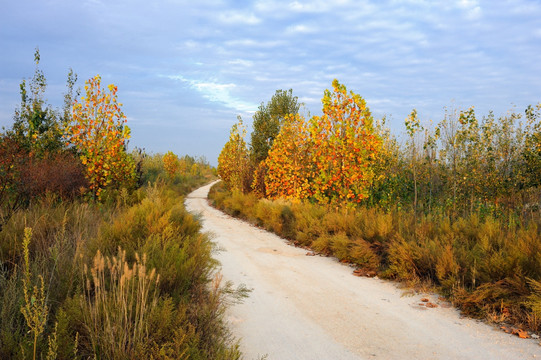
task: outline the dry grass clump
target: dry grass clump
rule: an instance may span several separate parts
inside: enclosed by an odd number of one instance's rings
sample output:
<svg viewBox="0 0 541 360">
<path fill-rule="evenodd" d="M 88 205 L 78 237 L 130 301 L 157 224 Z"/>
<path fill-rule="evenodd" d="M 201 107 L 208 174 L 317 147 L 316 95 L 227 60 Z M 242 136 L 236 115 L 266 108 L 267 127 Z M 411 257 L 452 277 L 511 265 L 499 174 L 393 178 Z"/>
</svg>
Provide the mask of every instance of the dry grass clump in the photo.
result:
<svg viewBox="0 0 541 360">
<path fill-rule="evenodd" d="M 145 343 L 149 336 L 149 330 L 148 323 L 151 312 L 157 307 L 158 298 L 157 287 L 160 278 L 154 269 L 148 270 L 146 264 L 146 254 L 141 258 L 136 254 L 136 260 L 131 266 L 126 260 L 126 252 L 119 248 L 117 256 L 104 257 L 99 250 L 94 257 L 92 267 L 88 269 L 85 263 L 83 272 L 84 294 L 81 298 L 85 326 L 93 349 L 99 349 L 102 356 L 109 359 L 132 358 L 140 358 L 144 356 L 144 350 L 137 348 L 139 344 Z"/>
</svg>

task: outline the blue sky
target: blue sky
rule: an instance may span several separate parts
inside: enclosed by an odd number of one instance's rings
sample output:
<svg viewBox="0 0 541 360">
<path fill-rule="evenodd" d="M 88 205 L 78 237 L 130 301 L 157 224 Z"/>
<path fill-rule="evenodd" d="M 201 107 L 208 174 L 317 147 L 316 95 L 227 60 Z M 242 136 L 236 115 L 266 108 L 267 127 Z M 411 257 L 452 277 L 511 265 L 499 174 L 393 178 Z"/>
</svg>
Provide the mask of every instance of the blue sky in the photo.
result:
<svg viewBox="0 0 541 360">
<path fill-rule="evenodd" d="M 11 126 L 13 112 L 19 101 L 18 88 L 21 80 L 33 76 L 33 49 L 40 47 L 41 66 L 48 80 L 47 101 L 60 107 L 69 67 L 78 74 L 80 87 L 90 77 L 100 73 L 103 83 L 115 83 L 132 131 L 131 146 L 143 147 L 150 152 L 174 151 L 179 154 L 204 155 L 213 165 L 238 114 L 250 125 L 251 116 L 261 102 L 267 102 L 277 89 L 291 89 L 313 115 L 321 111 L 321 97 L 334 78 L 365 98 L 375 117 L 388 116 L 394 134 L 402 132 L 405 117 L 416 107 L 422 120 L 441 121 L 445 107 L 466 108 L 473 105 L 480 116 L 492 109 L 499 116 L 513 109 L 521 112 L 527 105 L 541 102 L 541 1 L 527 0 L 406 0 L 384 1 L 344 0 L 283 1 L 169 0 L 16 0 L 0 0 L 0 126 Z"/>
</svg>

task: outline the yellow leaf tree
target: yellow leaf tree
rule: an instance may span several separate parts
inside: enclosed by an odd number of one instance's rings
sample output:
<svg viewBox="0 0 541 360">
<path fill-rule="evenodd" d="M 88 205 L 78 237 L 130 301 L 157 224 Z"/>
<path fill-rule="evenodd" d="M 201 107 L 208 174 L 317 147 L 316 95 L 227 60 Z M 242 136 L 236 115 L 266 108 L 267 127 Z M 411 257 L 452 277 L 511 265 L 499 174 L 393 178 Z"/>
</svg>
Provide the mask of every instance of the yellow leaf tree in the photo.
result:
<svg viewBox="0 0 541 360">
<path fill-rule="evenodd" d="M 101 77 L 97 75 L 88 80 L 85 85 L 86 96 L 79 101 L 75 100 L 73 105 L 71 122 L 66 129 L 66 136 L 68 144 L 72 144 L 77 150 L 82 162 L 86 168 L 86 175 L 90 185 L 90 190 L 94 196 L 100 199 L 105 188 L 130 188 L 134 186 L 136 178 L 135 165 L 133 160 L 126 151 L 127 140 L 130 136 L 130 129 L 125 125 L 126 118 L 121 109 L 122 104 L 117 101 L 117 87 L 111 84 L 106 90 L 101 87 Z"/>
<path fill-rule="evenodd" d="M 163 157 L 162 159 L 164 167 L 165 170 L 169 177 L 172 178 L 178 173 L 179 173 L 181 164 L 179 159 L 178 156 L 171 151 L 168 151 Z"/>
<path fill-rule="evenodd" d="M 244 139 L 246 135 L 246 130 L 243 124 L 242 120 L 239 115 L 238 119 L 238 123 L 233 125 L 230 132 L 230 136 L 228 141 L 224 146 L 218 158 L 218 166 L 217 170 L 219 175 L 229 189 L 241 191 L 249 191 L 251 182 L 246 178 L 249 171 L 249 155 L 246 143 Z"/>
<path fill-rule="evenodd" d="M 373 167 L 377 154 L 381 147 L 381 140 L 374 131 L 373 119 L 364 99 L 350 90 L 349 94 L 345 86 L 334 80 L 332 84 L 333 90 L 326 90 L 322 99 L 323 107 L 323 116 L 315 116 L 311 119 L 309 129 L 311 138 L 312 152 L 311 162 L 313 167 L 312 179 L 313 195 L 319 203 L 344 204 L 358 203 L 368 195 L 368 187 L 374 175 Z"/>
<path fill-rule="evenodd" d="M 266 168 L 268 169 L 265 177 L 266 196 L 273 199 L 280 198 L 293 199 L 300 200 L 308 198 L 312 195 L 310 185 L 311 180 L 309 174 L 311 169 L 310 160 L 310 140 L 306 122 L 300 114 L 286 116 L 284 123 L 270 150 L 264 163 Z"/>
</svg>

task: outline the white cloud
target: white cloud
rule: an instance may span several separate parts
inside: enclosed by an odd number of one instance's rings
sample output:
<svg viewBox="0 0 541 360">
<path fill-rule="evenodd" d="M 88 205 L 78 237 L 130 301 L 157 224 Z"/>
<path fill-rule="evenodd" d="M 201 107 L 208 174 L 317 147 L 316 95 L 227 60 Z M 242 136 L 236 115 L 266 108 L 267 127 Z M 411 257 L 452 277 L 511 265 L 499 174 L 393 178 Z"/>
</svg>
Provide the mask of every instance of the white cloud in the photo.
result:
<svg viewBox="0 0 541 360">
<path fill-rule="evenodd" d="M 304 13 L 322 13 L 330 11 L 332 9 L 340 7 L 344 7 L 353 3 L 349 0 L 314 0 L 312 1 L 293 1 L 288 4 L 288 8 L 293 11 Z"/>
<path fill-rule="evenodd" d="M 540 4 L 536 2 L 517 2 L 513 4 L 512 9 L 510 9 L 512 13 L 522 15 L 529 15 L 541 12 L 541 4 Z"/>
<path fill-rule="evenodd" d="M 219 15 L 219 19 L 222 23 L 236 25 L 256 25 L 260 23 L 261 19 L 252 13 L 246 13 L 234 11 L 229 11 Z"/>
<path fill-rule="evenodd" d="M 321 99 L 321 98 L 312 97 L 302 96 L 300 98 L 299 96 L 299 101 L 306 104 L 307 103 L 316 103 L 322 100 Z"/>
<path fill-rule="evenodd" d="M 263 0 L 261 1 L 257 1 L 254 6 L 254 7 L 258 12 L 265 13 L 274 13 L 284 8 L 282 4 L 276 1 L 268 0 Z"/>
<path fill-rule="evenodd" d="M 194 49 L 199 47 L 201 45 L 197 42 L 192 40 L 188 40 L 184 42 L 183 45 L 185 48 Z"/>
<path fill-rule="evenodd" d="M 459 8 L 465 9 L 466 13 L 466 17 L 471 20 L 475 20 L 479 18 L 481 15 L 481 8 L 478 1 L 476 0 L 459 0 L 457 4 Z"/>
<path fill-rule="evenodd" d="M 478 1 L 476 0 L 459 0 L 458 2 L 458 6 L 466 9 L 473 8 L 478 6 Z"/>
<path fill-rule="evenodd" d="M 293 34 L 309 34 L 317 32 L 317 29 L 314 27 L 302 24 L 299 24 L 287 27 L 286 32 L 286 33 Z"/>
<path fill-rule="evenodd" d="M 253 61 L 251 61 L 243 59 L 235 59 L 227 62 L 229 63 L 227 64 L 234 65 L 238 65 L 244 67 L 252 67 L 253 65 Z"/>
<path fill-rule="evenodd" d="M 481 9 L 479 6 L 475 6 L 477 7 L 472 8 L 467 11 L 467 18 L 471 20 L 475 20 L 480 18 L 481 14 Z"/>
<path fill-rule="evenodd" d="M 268 41 L 255 39 L 246 38 L 242 39 L 228 40 L 224 44 L 229 47 L 244 47 L 265 48 L 273 48 L 277 46 L 283 45 L 284 42 L 280 40 L 274 40 Z"/>
<path fill-rule="evenodd" d="M 317 6 L 317 4 L 313 3 L 301 3 L 297 1 L 296 1 L 289 3 L 289 9 L 296 11 L 303 12 L 320 12 L 323 10 L 322 8 Z"/>
<path fill-rule="evenodd" d="M 188 84 L 192 88 L 202 94 L 203 97 L 212 102 L 220 103 L 224 106 L 230 108 L 243 112 L 251 112 L 257 110 L 257 105 L 247 102 L 233 96 L 231 92 L 237 88 L 237 85 L 233 83 L 229 83 L 223 84 L 212 81 L 205 81 L 188 79 L 180 75 L 175 76 L 166 76 L 167 78 L 180 81 Z"/>
</svg>

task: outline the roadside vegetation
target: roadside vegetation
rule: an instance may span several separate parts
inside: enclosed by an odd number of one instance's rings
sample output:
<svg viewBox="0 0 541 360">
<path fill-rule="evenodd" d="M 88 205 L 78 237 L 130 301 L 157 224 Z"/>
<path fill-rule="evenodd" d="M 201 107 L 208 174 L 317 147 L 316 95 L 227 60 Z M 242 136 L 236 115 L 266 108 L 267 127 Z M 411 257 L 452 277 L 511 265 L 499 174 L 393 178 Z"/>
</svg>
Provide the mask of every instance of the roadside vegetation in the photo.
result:
<svg viewBox="0 0 541 360">
<path fill-rule="evenodd" d="M 113 84 L 102 89 L 99 75 L 86 82 L 84 98 L 79 99 L 74 87 L 77 77 L 70 71 L 65 109 L 55 109 L 43 101 L 47 80 L 39 68 L 39 53 L 36 52 L 36 70 L 33 78 L 21 84 L 21 104 L 15 113 L 13 126 L 0 132 L 0 359 L 239 359 L 240 355 L 237 345 L 222 320 L 226 304 L 244 297 L 245 292 L 222 282 L 216 271 L 216 261 L 211 258 L 212 244 L 208 236 L 202 233 L 200 223 L 183 207 L 183 196 L 192 189 L 213 179 L 215 170 L 204 160 L 188 156 L 180 157 L 172 153 L 150 155 L 141 150 L 126 152 L 129 131 Z"/>
<path fill-rule="evenodd" d="M 333 256 L 357 267 L 356 273 L 403 281 L 414 287 L 434 288 L 447 297 L 467 315 L 497 323 L 508 323 L 532 331 L 541 331 L 541 121 L 541 104 L 498 117 L 491 113 L 479 118 L 473 107 L 463 110 L 448 109 L 437 124 L 421 122 L 415 108 L 405 120 L 405 131 L 402 142 L 386 127 L 386 119 L 373 119 L 365 100 L 335 80 L 331 89 L 324 92 L 322 115 L 305 119 L 298 111 L 297 99 L 289 92 L 280 91 L 254 115 L 254 130 L 249 144 L 244 140 L 245 130 L 241 121 L 232 128 L 230 138 L 219 157 L 218 172 L 223 182 L 214 186 L 209 195 L 215 206 L 289 239 L 296 245 L 310 248 L 320 254 Z"/>
</svg>

